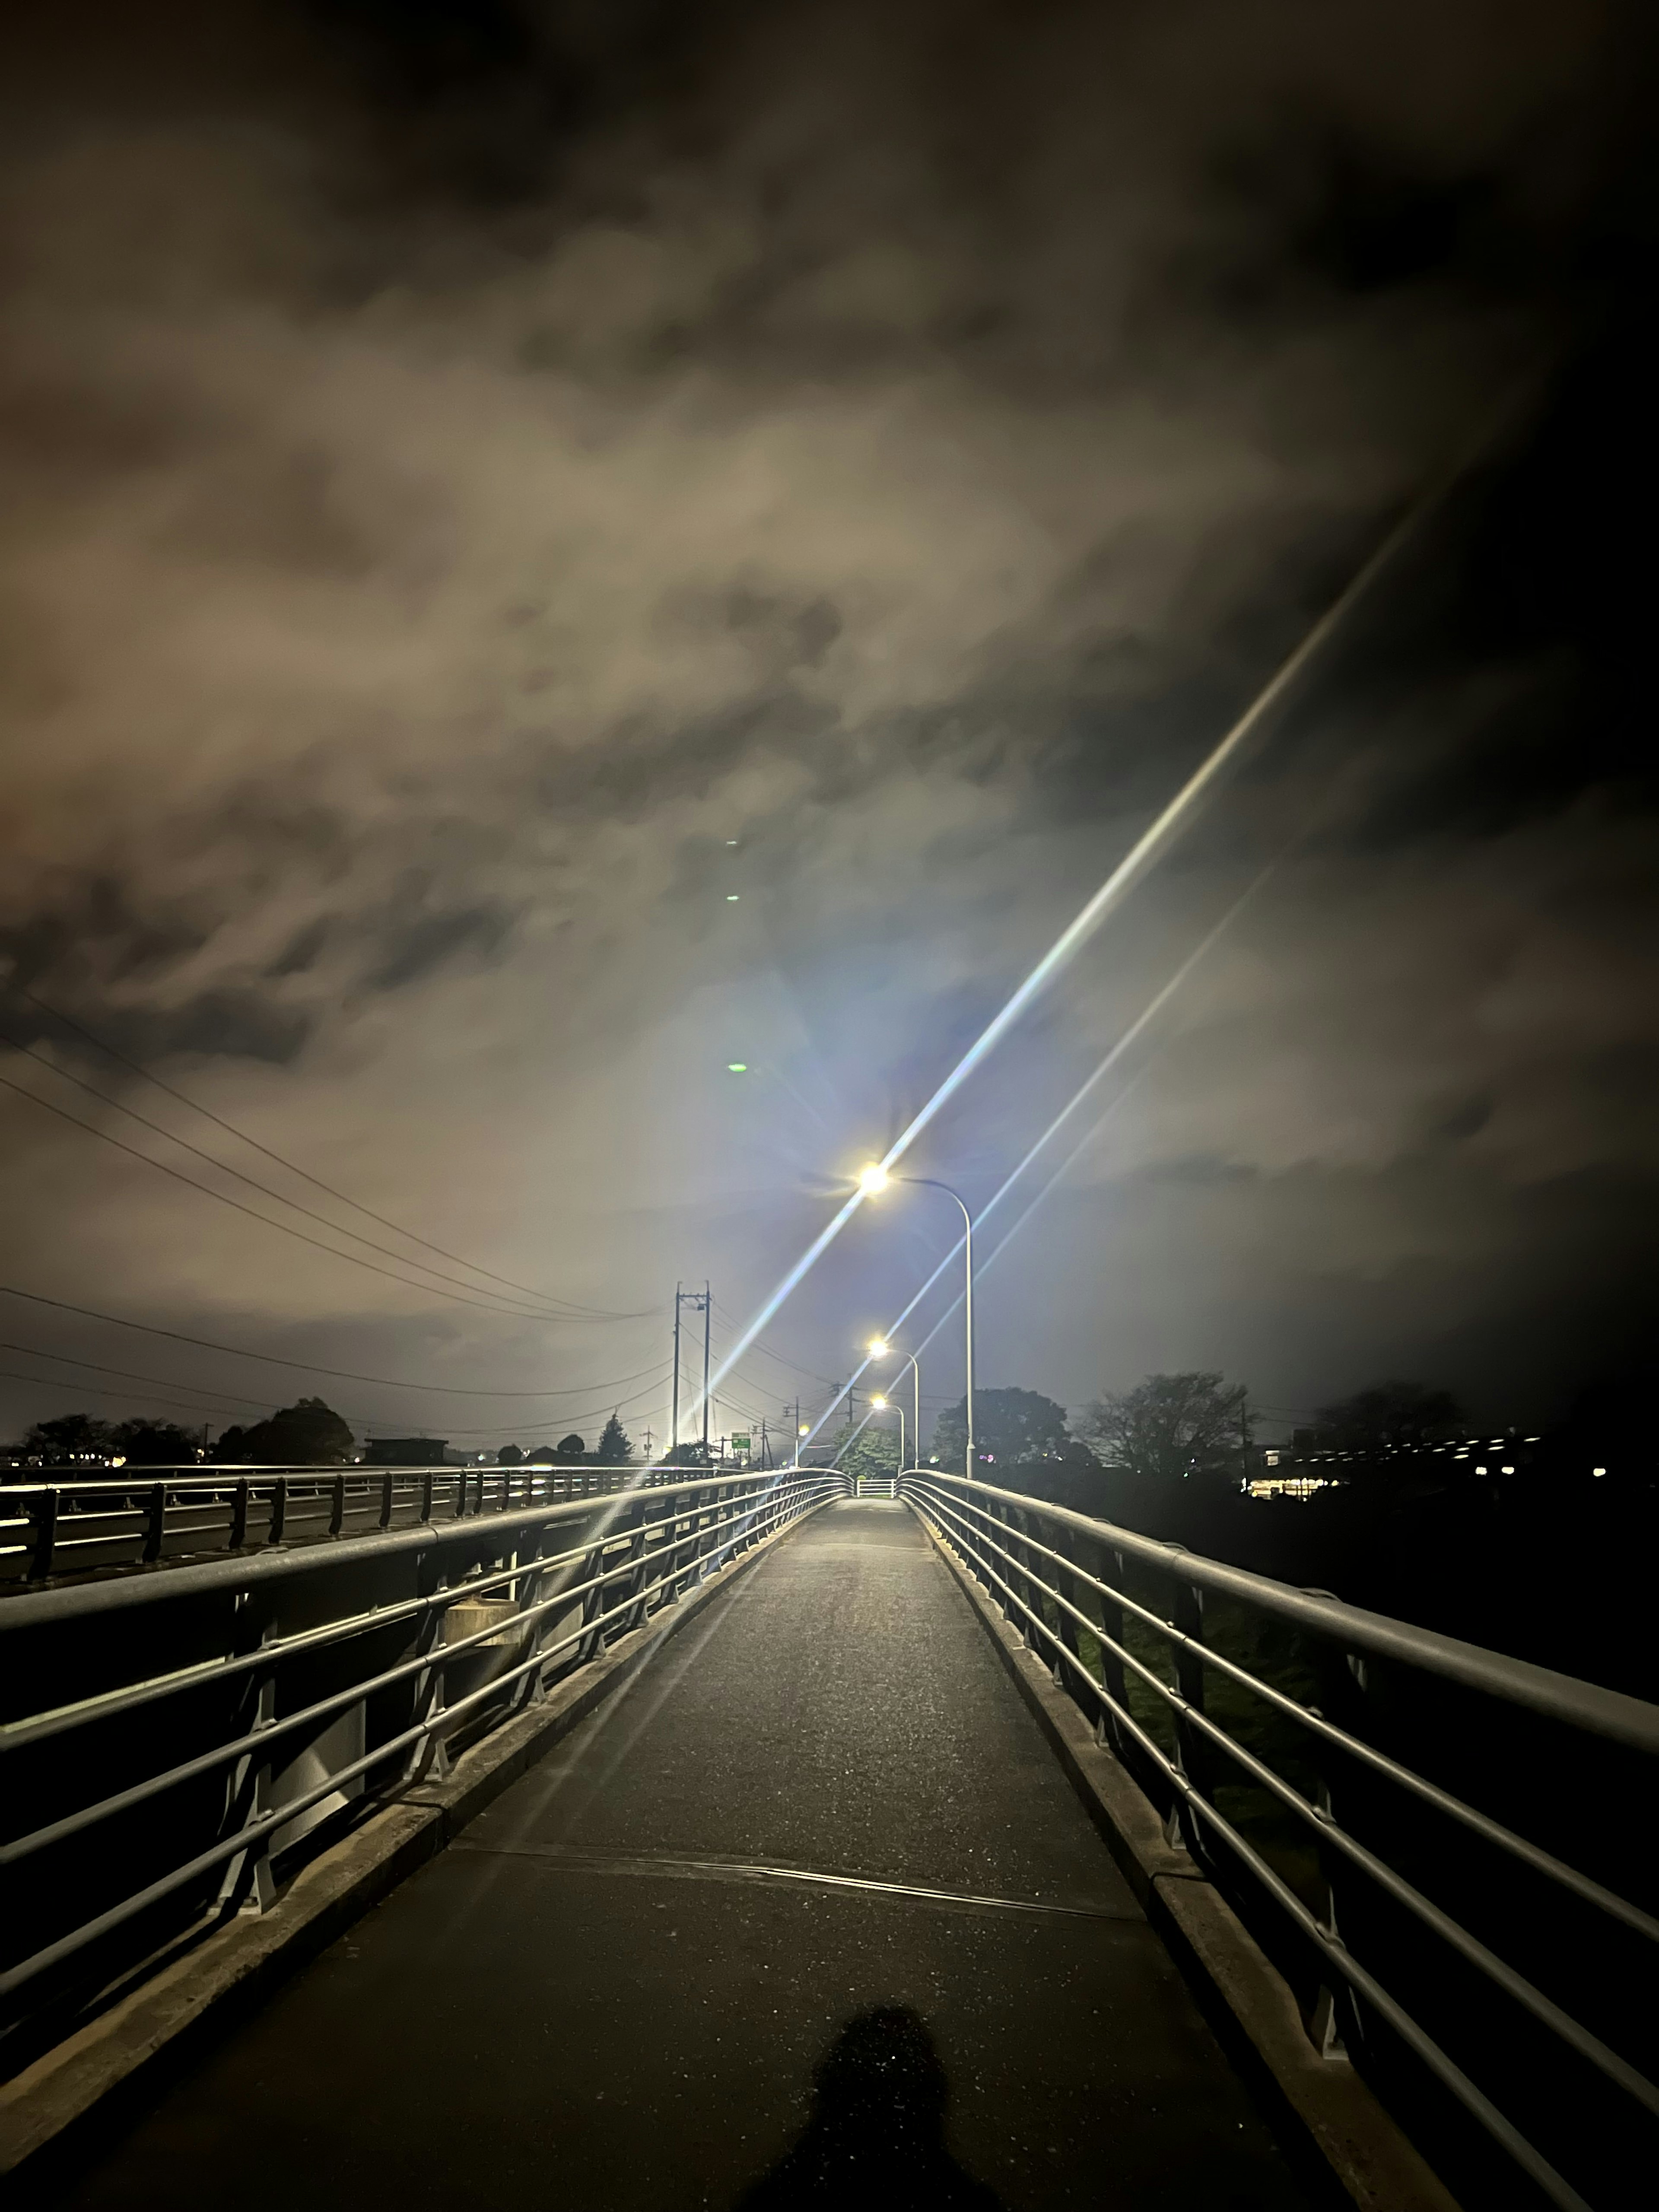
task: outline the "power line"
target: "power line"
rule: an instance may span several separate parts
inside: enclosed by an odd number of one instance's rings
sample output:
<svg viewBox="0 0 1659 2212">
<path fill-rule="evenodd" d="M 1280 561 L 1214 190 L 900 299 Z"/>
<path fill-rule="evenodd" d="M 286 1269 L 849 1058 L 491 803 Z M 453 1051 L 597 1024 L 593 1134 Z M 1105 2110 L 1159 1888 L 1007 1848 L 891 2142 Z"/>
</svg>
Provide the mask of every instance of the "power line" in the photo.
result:
<svg viewBox="0 0 1659 2212">
<path fill-rule="evenodd" d="M 193 1188 L 240 1213 L 293 1238 L 402 1285 L 483 1310 L 517 1320 L 552 1318 L 499 1304 L 487 1304 L 482 1299 L 421 1282 L 325 1243 L 289 1224 L 271 1219 L 225 1193 L 220 1192 L 149 1155 L 1 1074 L 0 1085 L 179 1182 Z"/>
<path fill-rule="evenodd" d="M 637 1377 L 617 1378 L 616 1383 L 565 1386 L 561 1389 L 534 1391 L 482 1389 L 478 1387 L 419 1382 L 332 1368 L 319 1364 L 232 1346 L 190 1334 L 116 1316 L 0 1283 L 0 1294 L 204 1349 L 276 1365 L 307 1374 L 367 1383 L 393 1389 L 501 1399 L 545 1400 L 617 1386 Z"/>
<path fill-rule="evenodd" d="M 624 1314 L 592 1307 L 523 1285 L 452 1253 L 362 1205 L 283 1156 L 219 1115 L 204 1106 L 134 1060 L 40 998 L 36 993 L 14 979 L 12 988 L 22 997 L 106 1055 L 198 1114 L 308 1183 L 380 1225 L 475 1273 L 536 1299 L 568 1307 L 571 1318 L 579 1316 L 605 1321 L 647 1318 L 645 1311 Z M 342 1228 L 341 1234 L 354 1235 L 357 1233 Z M 283 1201 L 297 1206 L 297 1202 L 289 1200 Z"/>
<path fill-rule="evenodd" d="M 234 1394 L 219 1392 L 208 1387 L 125 1370 L 13 1342 L 0 1340 L 0 1350 L 44 1359 L 137 1382 L 156 1384 L 168 1390 L 183 1390 L 206 1398 L 219 1398 L 230 1407 L 253 1407 L 274 1411 L 270 1401 L 252 1401 Z M 59 1387 L 54 1379 L 15 1376 L 14 1379 L 44 1381 L 52 1387 Z M 89 1387 L 65 1382 L 63 1387 Z"/>
<path fill-rule="evenodd" d="M 21 1043 L 15 1038 L 0 1030 L 6 1042 L 47 1067 L 53 1073 L 129 1116 L 143 1127 L 193 1155 L 222 1173 L 228 1175 L 254 1190 L 338 1235 L 348 1237 L 403 1266 L 416 1269 L 421 1273 L 467 1291 L 477 1292 L 479 1286 L 432 1268 L 343 1226 L 262 1182 L 134 1109 L 121 1100 L 92 1085 L 56 1062 L 34 1046 Z M 566 1318 L 551 1311 L 536 1308 L 507 1307 L 501 1302 L 504 1310 L 520 1310 L 525 1317 L 550 1320 Z M 78 1123 L 102 1137 L 108 1133 L 89 1123 Z M 225 1194 L 198 1183 L 197 1188 L 209 1190 L 209 1194 L 223 1200 Z M 285 1224 L 273 1221 L 268 1224 L 283 1230 L 284 1233 L 295 1233 Z M 337 1255 L 361 1265 L 356 1255 L 341 1251 Z M 40 1103 L 47 1103 L 33 1092 L 24 1092 Z M 162 1164 L 152 1160 L 151 1164 Z"/>
<path fill-rule="evenodd" d="M 106 1387 L 78 1382 L 56 1385 L 48 1378 L 29 1376 L 20 1371 L 0 1368 L 0 1376 L 38 1384 L 45 1382 L 48 1387 L 61 1387 L 81 1395 L 101 1395 L 131 1403 L 136 1394 L 144 1404 L 170 1407 L 173 1410 L 198 1416 L 215 1410 L 189 1404 L 182 1400 L 156 1394 L 139 1393 L 125 1390 L 118 1392 Z"/>
</svg>

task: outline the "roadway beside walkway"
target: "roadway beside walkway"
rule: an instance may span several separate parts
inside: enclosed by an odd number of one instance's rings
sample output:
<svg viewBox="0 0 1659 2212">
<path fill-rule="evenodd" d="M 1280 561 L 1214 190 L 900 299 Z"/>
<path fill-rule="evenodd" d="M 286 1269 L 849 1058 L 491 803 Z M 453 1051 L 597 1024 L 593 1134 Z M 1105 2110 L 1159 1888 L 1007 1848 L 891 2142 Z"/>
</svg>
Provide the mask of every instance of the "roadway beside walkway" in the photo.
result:
<svg viewBox="0 0 1659 2212">
<path fill-rule="evenodd" d="M 78 2208 L 237 2206 L 240 2212 L 335 2205 L 574 2207 L 585 2212 L 842 2204 L 1115 2212 L 1301 2212 L 1306 2202 L 943 1564 L 903 1506 L 868 1502 L 830 1506 L 770 1551 L 632 1681 L 433 1861 L 106 2142 L 60 2200 Z"/>
</svg>

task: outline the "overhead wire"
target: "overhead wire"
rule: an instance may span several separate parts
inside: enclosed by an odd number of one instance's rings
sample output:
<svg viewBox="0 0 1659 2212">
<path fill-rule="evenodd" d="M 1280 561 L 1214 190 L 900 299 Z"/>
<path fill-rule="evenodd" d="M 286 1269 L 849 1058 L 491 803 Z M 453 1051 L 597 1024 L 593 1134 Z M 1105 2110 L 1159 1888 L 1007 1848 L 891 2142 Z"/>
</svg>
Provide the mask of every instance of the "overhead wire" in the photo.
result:
<svg viewBox="0 0 1659 2212">
<path fill-rule="evenodd" d="M 581 1316 L 598 1320 L 627 1320 L 646 1318 L 646 1312 L 623 1313 L 600 1309 L 524 1285 L 446 1249 L 349 1197 L 168 1083 L 49 1003 L 14 977 L 11 989 L 93 1047 L 189 1109 L 310 1185 L 391 1231 L 475 1273 L 538 1301 L 568 1308 L 568 1318 Z M 331 1222 L 343 1234 L 356 1236 L 356 1232 Z M 287 1203 L 298 1206 L 298 1201 L 283 1200 Z M 216 1158 L 215 1164 L 228 1167 Z"/>
<path fill-rule="evenodd" d="M 211 1167 L 266 1196 L 278 1205 L 286 1206 L 336 1235 L 349 1237 L 400 1265 L 471 1292 L 478 1292 L 479 1286 L 442 1273 L 331 1220 L 322 1214 L 265 1184 L 140 1113 L 128 1104 L 72 1073 L 33 1046 L 21 1043 L 0 1030 L 0 1038 L 46 1066 L 52 1073 L 127 1115 L 145 1128 L 183 1149 Z M 523 1305 L 522 1302 L 513 1305 L 486 1291 L 482 1295 L 497 1298 L 495 1306 L 486 1309 L 520 1313 L 522 1317 L 553 1321 L 567 1318 L 549 1310 Z M 196 1187 L 222 1200 L 225 1194 L 186 1177 Z M 92 1123 L 77 1122 L 101 1137 L 108 1134 Z M 361 1265 L 356 1255 L 341 1251 L 337 1255 Z M 285 1224 L 271 1221 L 268 1224 L 295 1234 Z M 36 1103 L 46 1103 L 38 1094 L 24 1091 L 22 1095 L 35 1098 Z M 162 1164 L 151 1159 L 150 1164 Z M 137 1157 L 150 1158 L 140 1152 Z"/>
<path fill-rule="evenodd" d="M 518 1320 L 549 1320 L 552 1316 L 535 1314 L 422 1282 L 325 1243 L 291 1225 L 271 1218 L 223 1192 L 218 1191 L 147 1153 L 2 1074 L 0 1085 L 164 1175 L 264 1225 L 306 1244 L 410 1289 L 477 1310 Z"/>
<path fill-rule="evenodd" d="M 488 1398 L 543 1401 L 562 1395 L 586 1395 L 612 1384 L 562 1386 L 550 1390 L 495 1389 L 476 1386 L 417 1382 L 338 1369 L 319 1363 L 224 1345 L 218 1341 L 114 1315 L 9 1285 L 0 1284 L 0 1296 L 14 1297 L 33 1304 L 233 1357 L 279 1366 L 306 1374 L 371 1384 L 396 1390 Z M 618 1382 L 637 1378 L 617 1378 Z"/>
</svg>

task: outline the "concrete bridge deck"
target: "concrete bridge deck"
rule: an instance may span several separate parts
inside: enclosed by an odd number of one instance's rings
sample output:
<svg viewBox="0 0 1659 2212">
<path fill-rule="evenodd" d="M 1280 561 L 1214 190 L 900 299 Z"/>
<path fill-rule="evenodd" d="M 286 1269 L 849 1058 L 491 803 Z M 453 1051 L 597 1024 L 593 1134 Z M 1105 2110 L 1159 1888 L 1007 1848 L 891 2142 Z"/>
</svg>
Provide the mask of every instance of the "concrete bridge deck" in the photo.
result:
<svg viewBox="0 0 1659 2212">
<path fill-rule="evenodd" d="M 401 2207 L 749 2208 L 836 2204 L 1276 2212 L 1307 2203 L 943 1564 L 902 1505 L 846 1502 L 825 1510 L 766 1554 L 634 1680 L 434 1859 L 103 2142 L 57 2199 L 75 2207 L 222 2207 L 263 2212 L 377 2202 Z"/>
</svg>

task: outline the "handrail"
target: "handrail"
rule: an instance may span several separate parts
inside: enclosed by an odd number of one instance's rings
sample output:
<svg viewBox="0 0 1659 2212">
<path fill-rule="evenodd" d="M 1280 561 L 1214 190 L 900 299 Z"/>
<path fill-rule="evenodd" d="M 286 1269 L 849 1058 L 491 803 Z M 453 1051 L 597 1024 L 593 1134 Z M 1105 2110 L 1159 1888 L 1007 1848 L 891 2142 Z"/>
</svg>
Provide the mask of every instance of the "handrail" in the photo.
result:
<svg viewBox="0 0 1659 2212">
<path fill-rule="evenodd" d="M 434 1463 L 424 1467 L 242 1465 L 100 1468 L 83 1474 L 49 1469 L 27 1480 L 0 1481 L 0 1603 L 24 1589 L 71 1575 L 143 1570 L 210 1553 L 243 1554 L 265 1546 L 330 1541 L 368 1531 L 509 1513 L 538 1502 L 567 1502 L 700 1480 L 735 1480 L 749 1472 L 738 1467 L 681 1466 L 667 1461 L 643 1466 L 545 1462 L 508 1468 Z"/>
<path fill-rule="evenodd" d="M 96 1620 L 99 1641 L 81 1649 L 106 1679 L 66 1705 L 38 1706 L 0 1727 L 0 1753 L 25 1759 L 26 1786 L 7 1795 L 32 1826 L 0 1841 L 0 1867 L 29 1866 L 32 1952 L 0 1960 L 0 1996 L 19 1997 L 44 1980 L 50 1993 L 105 1938 L 156 1954 L 155 1912 L 196 1914 L 172 1939 L 271 1899 L 270 1854 L 306 1816 L 365 1795 L 370 1803 L 445 1764 L 457 1729 L 495 1726 L 690 1589 L 725 1561 L 846 1491 L 835 1468 L 761 1474 L 717 1470 L 479 1519 L 456 1520 L 19 1595 L 0 1603 L 0 1626 L 55 1636 Z M 172 1600 L 207 1646 L 201 1658 L 170 1668 L 145 1678 L 132 1668 L 154 1641 L 109 1634 L 108 1621 Z M 97 1759 L 77 1732 L 117 1723 L 143 1708 L 141 1771 L 123 1760 L 99 1796 Z M 301 1577 L 300 1627 L 279 1633 L 275 1608 L 284 1586 Z M 453 1608 L 482 1601 L 491 1608 L 482 1626 L 450 1638 Z M 450 1668 L 482 1662 L 487 1679 L 449 1698 Z M 49 1696 L 59 1676 L 46 1668 L 9 1674 Z M 125 1894 L 111 1892 L 133 1854 L 148 1878 Z M 386 1572 L 365 1584 L 360 1569 L 373 1561 L 409 1590 L 386 1601 Z M 281 1686 L 290 1680 L 300 1701 L 283 1710 Z M 200 1607 L 204 1593 L 238 1601 Z"/>
<path fill-rule="evenodd" d="M 1243 1601 L 1281 1620 L 1350 1649 L 1407 1664 L 1645 1753 L 1659 1753 L 1659 1708 L 1632 1696 L 1476 1646 L 1436 1631 L 1401 1622 L 1318 1593 L 1306 1591 L 1031 1497 L 930 1468 L 918 1471 L 927 1480 L 975 1492 L 1022 1510 L 1039 1510 L 1046 1518 L 1162 1572 L 1173 1572 L 1198 1588 Z"/>
<path fill-rule="evenodd" d="M 1277 1905 L 1288 1938 L 1310 1948 L 1345 1999 L 1353 2040 L 1363 2051 L 1369 2017 L 1382 2022 L 1561 2212 L 1589 2212 L 1580 2191 L 1491 2099 L 1446 2046 L 1354 1952 L 1352 1901 L 1337 1911 L 1357 1876 L 1645 2114 L 1659 2118 L 1659 2087 L 1608 2041 L 1425 1892 L 1425 1874 L 1403 1875 L 1331 1804 L 1325 1755 L 1340 1754 L 1339 1799 L 1352 1767 L 1399 1788 L 1406 1800 L 1446 1815 L 1553 1887 L 1600 1911 L 1610 1925 L 1659 1942 L 1659 1920 L 1403 1763 L 1204 1641 L 1199 1592 L 1222 1594 L 1323 1639 L 1339 1656 L 1361 1651 L 1473 1689 L 1640 1752 L 1659 1749 L 1659 1710 L 1635 1699 L 1210 1560 L 1025 1494 L 927 1468 L 906 1473 L 900 1494 L 978 1578 L 1139 1778 L 1171 1806 L 1188 1849 L 1224 1887 L 1240 1882 Z M 1241 1776 L 1295 1819 L 1316 1847 L 1328 1905 L 1321 1920 L 1217 1804 L 1218 1790 Z M 1206 1711 L 1206 1674 L 1212 1668 L 1304 1729 L 1322 1780 L 1319 1802 Z M 1119 1585 L 1127 1560 L 1176 1583 L 1175 1620 L 1170 1621 Z M 1175 1729 L 1173 1756 L 1138 1721 L 1129 1706 L 1129 1677 L 1166 1712 Z M 1172 1684 L 1124 1641 L 1126 1616 L 1162 1640 L 1174 1663 Z M 1073 1557 L 1041 1538 L 1086 1538 Z M 1106 1553 L 1119 1555 L 1118 1583 L 1108 1579 Z M 1097 1659 L 1086 1663 L 1080 1635 L 1093 1638 Z"/>
</svg>

